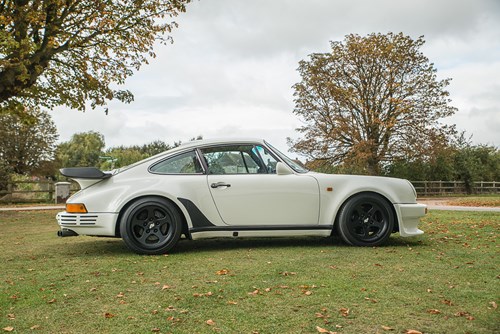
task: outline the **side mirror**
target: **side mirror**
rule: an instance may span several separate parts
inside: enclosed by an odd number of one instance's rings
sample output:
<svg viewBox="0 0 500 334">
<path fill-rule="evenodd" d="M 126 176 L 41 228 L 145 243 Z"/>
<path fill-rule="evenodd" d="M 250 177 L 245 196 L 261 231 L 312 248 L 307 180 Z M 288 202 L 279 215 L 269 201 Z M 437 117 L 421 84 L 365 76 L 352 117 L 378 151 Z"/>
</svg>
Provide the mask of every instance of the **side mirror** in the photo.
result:
<svg viewBox="0 0 500 334">
<path fill-rule="evenodd" d="M 278 162 L 276 166 L 276 173 L 279 175 L 288 175 L 293 174 L 293 171 L 285 164 L 281 162 Z"/>
</svg>

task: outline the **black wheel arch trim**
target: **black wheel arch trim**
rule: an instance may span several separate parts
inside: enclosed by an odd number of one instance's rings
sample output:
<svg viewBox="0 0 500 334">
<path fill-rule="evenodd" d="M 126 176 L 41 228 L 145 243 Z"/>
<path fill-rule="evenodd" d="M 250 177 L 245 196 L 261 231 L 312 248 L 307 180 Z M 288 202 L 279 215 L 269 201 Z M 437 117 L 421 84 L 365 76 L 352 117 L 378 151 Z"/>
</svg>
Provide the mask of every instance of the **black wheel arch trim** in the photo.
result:
<svg viewBox="0 0 500 334">
<path fill-rule="evenodd" d="M 191 200 L 183 198 L 178 198 L 178 199 L 183 205 L 187 211 L 191 219 L 192 224 L 193 228 L 197 228 L 216 227 L 201 211 Z"/>
</svg>

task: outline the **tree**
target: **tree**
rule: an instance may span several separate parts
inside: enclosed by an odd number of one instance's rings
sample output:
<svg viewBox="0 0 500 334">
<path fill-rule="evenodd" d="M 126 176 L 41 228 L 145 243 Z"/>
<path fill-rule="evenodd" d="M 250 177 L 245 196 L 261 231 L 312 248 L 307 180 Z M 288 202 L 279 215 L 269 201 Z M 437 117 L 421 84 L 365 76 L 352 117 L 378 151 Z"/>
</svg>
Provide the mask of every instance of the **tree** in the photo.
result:
<svg viewBox="0 0 500 334">
<path fill-rule="evenodd" d="M 47 112 L 37 108 L 31 108 L 24 111 L 25 116 L 22 117 L 15 113 L 4 113 L 0 114 L 0 156 L 0 169 L 3 170 L 5 175 L 9 173 L 26 174 L 30 173 L 53 159 L 56 146 L 56 142 L 58 138 L 57 129 L 50 116 Z"/>
<path fill-rule="evenodd" d="M 107 100 L 115 98 L 128 103 L 134 98 L 129 91 L 115 90 L 110 87 L 111 83 L 123 84 L 126 78 L 148 61 L 147 57 L 155 57 L 153 46 L 156 40 L 171 41 L 171 36 L 164 37 L 164 33 L 168 33 L 178 25 L 168 20 L 185 11 L 185 5 L 191 0 L 135 0 L 131 1 L 119 0 L 98 1 L 88 0 L 2 0 L 0 4 L 0 105 L 23 103 L 31 103 L 48 107 L 64 105 L 84 111 L 86 102 L 90 101 L 92 107 L 105 104 Z"/>
<path fill-rule="evenodd" d="M 415 40 L 401 33 L 373 34 L 364 37 L 354 34 L 346 35 L 344 42 L 331 42 L 331 53 L 312 53 L 309 60 L 300 62 L 298 70 L 303 80 L 294 85 L 295 112 L 306 124 L 297 130 L 305 136 L 295 141 L 289 140 L 292 150 L 305 155 L 309 158 L 335 165 L 354 166 L 363 173 L 380 174 L 383 166 L 397 159 L 411 160 L 431 152 L 434 144 L 446 145 L 449 136 L 455 132 L 454 127 L 443 126 L 439 119 L 452 115 L 457 109 L 449 105 L 448 93 L 445 89 L 451 79 L 437 80 L 435 66 L 419 51 L 424 43 L 423 36 Z"/>
<path fill-rule="evenodd" d="M 104 136 L 98 132 L 92 131 L 74 134 L 68 142 L 61 143 L 57 148 L 56 154 L 58 163 L 61 167 L 98 167 L 101 162 L 99 157 L 103 155 L 102 152 L 105 146 Z"/>
</svg>

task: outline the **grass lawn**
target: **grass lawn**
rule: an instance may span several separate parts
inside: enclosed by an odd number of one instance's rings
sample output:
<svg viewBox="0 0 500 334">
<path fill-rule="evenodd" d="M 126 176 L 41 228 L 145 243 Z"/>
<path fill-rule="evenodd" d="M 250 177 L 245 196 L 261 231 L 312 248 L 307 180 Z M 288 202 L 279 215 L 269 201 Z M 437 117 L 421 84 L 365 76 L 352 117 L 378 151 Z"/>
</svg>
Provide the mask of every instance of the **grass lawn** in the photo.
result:
<svg viewBox="0 0 500 334">
<path fill-rule="evenodd" d="M 276 239 L 222 239 L 198 241 L 182 240 L 171 254 L 163 256 L 139 256 L 127 250 L 120 239 L 82 237 L 56 238 L 55 211 L 0 212 L 0 331 L 19 333 L 318 333 L 407 333 L 413 330 L 425 333 L 498 333 L 500 329 L 500 259 L 497 241 L 500 230 L 500 213 L 447 212 L 431 211 L 420 226 L 427 233 L 419 238 L 407 239 L 394 235 L 387 246 L 376 248 L 358 248 L 345 246 L 340 241 L 320 238 Z"/>
</svg>

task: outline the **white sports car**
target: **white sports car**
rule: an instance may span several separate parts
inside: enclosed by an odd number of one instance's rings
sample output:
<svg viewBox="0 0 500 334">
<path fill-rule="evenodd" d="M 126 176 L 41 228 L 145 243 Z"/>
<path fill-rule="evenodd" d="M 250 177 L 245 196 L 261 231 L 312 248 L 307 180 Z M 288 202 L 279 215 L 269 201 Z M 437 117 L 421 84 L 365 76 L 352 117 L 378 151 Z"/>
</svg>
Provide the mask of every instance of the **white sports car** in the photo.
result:
<svg viewBox="0 0 500 334">
<path fill-rule="evenodd" d="M 222 237 L 257 237 L 330 236 L 336 233 L 348 244 L 360 246 L 378 246 L 385 242 L 393 232 L 398 232 L 403 238 L 423 234 L 418 228 L 419 218 L 425 215 L 426 206 L 416 202 L 416 191 L 409 181 L 395 178 L 322 174 L 308 171 L 263 140 L 241 139 L 237 140 L 209 140 L 193 141 L 126 167 L 107 172 L 90 167 L 60 169 L 62 174 L 77 181 L 82 189 L 68 199 L 65 211 L 57 214 L 57 220 L 60 227 L 59 236 L 73 236 L 80 235 L 121 237 L 130 249 L 141 254 L 162 254 L 174 247 L 182 234 L 191 239 Z"/>
</svg>

